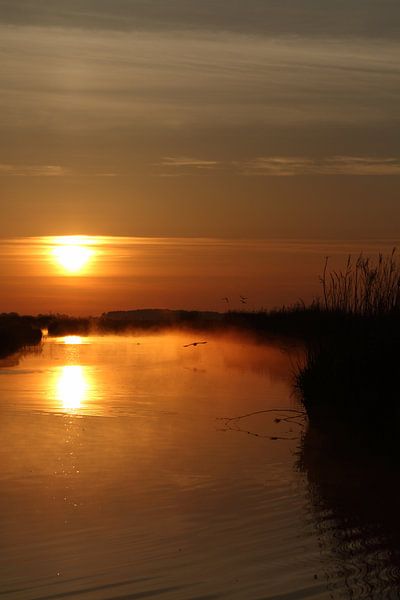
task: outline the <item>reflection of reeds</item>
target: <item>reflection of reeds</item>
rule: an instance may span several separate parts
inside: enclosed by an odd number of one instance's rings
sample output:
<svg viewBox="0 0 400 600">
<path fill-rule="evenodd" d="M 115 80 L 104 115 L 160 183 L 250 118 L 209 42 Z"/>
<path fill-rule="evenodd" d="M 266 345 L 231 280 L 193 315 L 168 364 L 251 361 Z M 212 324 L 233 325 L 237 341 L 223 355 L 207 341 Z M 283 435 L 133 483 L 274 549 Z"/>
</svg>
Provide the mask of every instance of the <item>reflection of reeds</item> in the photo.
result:
<svg viewBox="0 0 400 600">
<path fill-rule="evenodd" d="M 345 270 L 328 272 L 327 260 L 322 277 L 323 299 L 320 308 L 324 316 L 321 329 L 306 340 L 306 359 L 297 372 L 296 382 L 305 406 L 311 419 L 326 417 L 328 413 L 340 415 L 343 419 L 366 423 L 378 420 L 385 420 L 399 416 L 397 371 L 400 336 L 400 264 L 394 250 L 388 258 L 380 255 L 376 261 L 360 256 L 354 261 L 349 257 Z"/>
<path fill-rule="evenodd" d="M 338 598 L 397 598 L 400 584 L 400 516 L 398 506 L 398 476 L 400 458 L 397 440 L 394 445 L 388 442 L 384 445 L 368 432 L 355 433 L 354 428 L 345 429 L 338 444 L 338 425 L 332 422 L 323 429 L 310 426 L 302 439 L 297 466 L 307 477 L 314 520 L 317 528 L 321 550 L 333 552 L 335 560 L 325 561 L 327 582 L 334 582 Z"/>
</svg>

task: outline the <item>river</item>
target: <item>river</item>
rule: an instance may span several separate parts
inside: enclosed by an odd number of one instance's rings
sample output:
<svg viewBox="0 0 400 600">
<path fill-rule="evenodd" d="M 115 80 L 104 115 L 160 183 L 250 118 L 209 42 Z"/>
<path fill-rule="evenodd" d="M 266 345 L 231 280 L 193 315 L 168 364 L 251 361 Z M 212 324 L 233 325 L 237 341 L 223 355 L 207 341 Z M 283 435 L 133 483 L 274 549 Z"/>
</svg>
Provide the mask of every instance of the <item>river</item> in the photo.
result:
<svg viewBox="0 0 400 600">
<path fill-rule="evenodd" d="M 396 469 L 365 468 L 331 452 L 326 457 L 317 434 L 309 430 L 302 408 L 292 391 L 292 374 L 298 355 L 279 344 L 262 344 L 248 337 L 231 334 L 172 332 L 146 335 L 46 338 L 40 348 L 0 361 L 0 532 L 0 595 L 11 600 L 51 600 L 61 598 L 108 600 L 151 598 L 201 600 L 220 598 L 277 600 L 355 598 L 399 598 L 399 525 Z M 199 340 L 207 344 L 186 346 Z"/>
</svg>

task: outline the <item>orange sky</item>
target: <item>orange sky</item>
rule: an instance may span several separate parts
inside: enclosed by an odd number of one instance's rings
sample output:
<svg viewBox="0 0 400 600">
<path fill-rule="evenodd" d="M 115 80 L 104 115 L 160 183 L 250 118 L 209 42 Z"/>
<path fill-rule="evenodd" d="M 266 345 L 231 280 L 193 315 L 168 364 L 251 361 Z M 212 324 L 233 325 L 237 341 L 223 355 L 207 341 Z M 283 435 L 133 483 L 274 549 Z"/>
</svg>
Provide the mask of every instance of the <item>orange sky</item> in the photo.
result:
<svg viewBox="0 0 400 600">
<path fill-rule="evenodd" d="M 78 315 L 99 314 L 105 311 L 150 307 L 157 308 L 214 310 L 223 311 L 229 309 L 256 310 L 294 303 L 301 299 L 308 301 L 320 292 L 318 278 L 323 266 L 325 256 L 329 255 L 332 266 L 344 266 L 348 253 L 356 254 L 362 250 L 373 255 L 382 250 L 390 251 L 396 241 L 329 242 L 298 240 L 237 240 L 194 238 L 140 238 L 96 236 L 73 239 L 53 237 L 8 239 L 0 243 L 0 285 L 2 290 L 0 312 L 13 311 L 34 314 L 41 312 L 60 312 Z M 62 266 L 54 252 L 54 248 L 70 247 L 72 242 L 90 250 L 90 256 L 81 269 L 74 273 Z M 241 304 L 240 295 L 248 297 L 246 305 Z"/>
</svg>

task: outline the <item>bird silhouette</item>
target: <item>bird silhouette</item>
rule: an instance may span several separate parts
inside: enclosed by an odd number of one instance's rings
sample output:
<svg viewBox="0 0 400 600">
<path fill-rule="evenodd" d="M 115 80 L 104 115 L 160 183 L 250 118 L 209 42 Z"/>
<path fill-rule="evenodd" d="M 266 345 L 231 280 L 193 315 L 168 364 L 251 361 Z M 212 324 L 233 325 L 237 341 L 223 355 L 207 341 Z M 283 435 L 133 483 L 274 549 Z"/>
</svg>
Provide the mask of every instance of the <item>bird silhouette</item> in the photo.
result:
<svg viewBox="0 0 400 600">
<path fill-rule="evenodd" d="M 187 344 L 182 347 L 186 348 L 191 346 L 196 347 L 198 345 L 207 344 L 207 341 L 200 341 L 198 342 L 194 342 Z"/>
</svg>

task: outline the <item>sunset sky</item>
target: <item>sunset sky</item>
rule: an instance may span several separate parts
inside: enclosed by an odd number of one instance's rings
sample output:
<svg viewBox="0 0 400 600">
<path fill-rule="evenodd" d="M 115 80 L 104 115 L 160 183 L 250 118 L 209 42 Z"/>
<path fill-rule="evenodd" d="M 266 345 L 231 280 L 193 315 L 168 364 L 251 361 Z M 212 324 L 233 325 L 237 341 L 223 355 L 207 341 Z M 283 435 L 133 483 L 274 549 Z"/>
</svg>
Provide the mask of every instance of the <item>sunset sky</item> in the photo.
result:
<svg viewBox="0 0 400 600">
<path fill-rule="evenodd" d="M 400 3 L 396 0 L 73 0 L 0 0 L 0 274 L 1 310 L 95 312 L 108 309 L 147 306 L 221 309 L 219 297 L 243 293 L 253 297 L 254 307 L 292 301 L 313 292 L 326 245 L 337 244 L 332 254 L 371 248 L 386 249 L 400 240 Z M 108 262 L 92 260 L 93 269 L 74 277 L 54 270 L 48 237 L 64 235 L 102 236 L 100 243 Z M 311 244 L 313 260 L 303 258 L 304 243 Z M 49 250 L 32 263 L 37 247 Z M 290 252 L 282 250 L 282 240 L 289 240 Z"/>
</svg>

